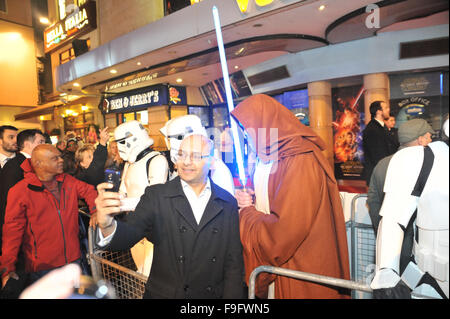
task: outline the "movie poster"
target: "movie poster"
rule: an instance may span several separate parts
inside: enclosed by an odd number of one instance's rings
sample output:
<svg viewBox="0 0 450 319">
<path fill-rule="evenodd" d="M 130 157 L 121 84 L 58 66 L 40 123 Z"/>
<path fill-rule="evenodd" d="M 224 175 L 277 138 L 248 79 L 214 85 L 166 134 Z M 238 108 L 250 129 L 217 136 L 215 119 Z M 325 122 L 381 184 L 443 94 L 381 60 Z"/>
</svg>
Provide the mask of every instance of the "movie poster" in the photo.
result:
<svg viewBox="0 0 450 319">
<path fill-rule="evenodd" d="M 354 179 L 358 180 L 362 179 L 363 163 L 362 132 L 365 126 L 364 121 L 364 106 L 363 85 L 332 89 L 333 122 L 334 153 L 335 173 L 336 179 Z"/>
</svg>

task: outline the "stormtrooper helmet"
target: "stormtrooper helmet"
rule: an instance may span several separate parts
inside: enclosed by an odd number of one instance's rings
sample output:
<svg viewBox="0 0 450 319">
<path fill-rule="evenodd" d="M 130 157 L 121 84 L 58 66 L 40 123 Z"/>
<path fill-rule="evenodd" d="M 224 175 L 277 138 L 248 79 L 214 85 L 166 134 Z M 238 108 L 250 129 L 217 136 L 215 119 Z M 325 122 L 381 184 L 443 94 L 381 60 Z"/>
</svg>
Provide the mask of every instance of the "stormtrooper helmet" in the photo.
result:
<svg viewBox="0 0 450 319">
<path fill-rule="evenodd" d="M 170 154 L 172 162 L 176 164 L 176 156 L 179 150 L 182 140 L 189 135 L 198 134 L 202 135 L 207 136 L 206 129 L 201 125 L 201 120 L 198 116 L 194 115 L 187 115 L 183 116 L 177 117 L 166 122 L 165 126 L 160 129 L 161 133 L 165 136 L 166 145 L 170 150 Z"/>
<path fill-rule="evenodd" d="M 122 159 L 130 163 L 134 163 L 136 161 L 136 157 L 144 150 L 154 144 L 153 138 L 150 138 L 147 132 L 143 126 L 139 121 L 131 121 L 122 124 L 117 127 L 114 132 L 115 140 L 117 143 L 119 154 Z"/>
</svg>

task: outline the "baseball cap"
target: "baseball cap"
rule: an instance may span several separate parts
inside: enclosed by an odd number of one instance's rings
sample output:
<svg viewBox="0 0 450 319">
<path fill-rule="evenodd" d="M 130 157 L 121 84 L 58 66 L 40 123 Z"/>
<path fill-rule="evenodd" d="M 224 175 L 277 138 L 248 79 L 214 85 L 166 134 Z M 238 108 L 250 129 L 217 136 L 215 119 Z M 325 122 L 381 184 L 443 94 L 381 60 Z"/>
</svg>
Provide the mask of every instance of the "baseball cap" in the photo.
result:
<svg viewBox="0 0 450 319">
<path fill-rule="evenodd" d="M 413 119 L 403 123 L 399 126 L 398 133 L 398 137 L 400 145 L 408 143 L 427 133 L 435 134 L 431 126 L 423 119 Z"/>
</svg>

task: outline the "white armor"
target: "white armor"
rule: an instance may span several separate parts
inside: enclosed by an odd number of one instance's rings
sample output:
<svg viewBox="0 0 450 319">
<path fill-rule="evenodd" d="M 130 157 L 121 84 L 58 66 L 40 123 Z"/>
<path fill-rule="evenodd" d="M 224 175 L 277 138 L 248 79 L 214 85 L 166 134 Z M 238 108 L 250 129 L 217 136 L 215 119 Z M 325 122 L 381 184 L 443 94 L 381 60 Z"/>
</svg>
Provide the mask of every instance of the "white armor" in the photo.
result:
<svg viewBox="0 0 450 319">
<path fill-rule="evenodd" d="M 137 121 L 132 121 L 121 124 L 117 127 L 114 132 L 121 158 L 126 162 L 124 168 L 119 192 L 126 195 L 126 198 L 121 201 L 121 211 L 133 211 L 144 193 L 147 186 L 166 182 L 168 174 L 168 164 L 166 158 L 158 152 L 150 150 L 150 146 L 153 145 L 153 139 L 151 139 L 143 126 Z M 153 244 L 144 239 L 131 248 L 132 255 L 139 272 L 147 276 L 149 275 L 153 254 Z"/>
<path fill-rule="evenodd" d="M 169 120 L 164 127 L 160 129 L 161 132 L 165 137 L 166 144 L 170 152 L 171 159 L 174 164 L 176 163 L 176 157 L 183 139 L 188 136 L 194 134 L 199 134 L 208 137 L 205 129 L 202 125 L 199 117 L 195 115 L 185 115 Z M 232 176 L 228 168 L 218 156 L 215 156 L 213 164 L 211 167 L 211 178 L 215 184 L 226 190 L 231 194 L 234 195 L 234 185 Z M 177 172 L 175 170 L 170 177 L 171 180 L 177 176 Z"/>
<path fill-rule="evenodd" d="M 448 145 L 440 141 L 428 144 L 434 155 L 434 162 L 430 174 L 420 197 L 411 195 L 422 167 L 424 156 L 424 148 L 420 146 L 413 146 L 398 151 L 391 160 L 388 169 L 384 187 L 385 197 L 380 212 L 382 217 L 377 235 L 376 256 L 376 273 L 371 285 L 372 289 L 389 288 L 395 286 L 401 279 L 413 290 L 413 294 L 437 298 L 441 298 L 435 289 L 427 284 L 418 284 L 423 275 L 427 273 L 433 277 L 448 299 L 449 291 L 448 287 L 449 273 L 449 170 L 449 150 Z M 400 278 L 399 273 L 399 265 L 400 255 L 404 233 L 401 226 L 406 227 L 416 208 L 418 213 L 415 222 L 415 230 L 418 242 L 414 240 L 413 253 L 416 263 L 410 262 Z M 448 133 L 448 121 L 446 135 Z"/>
</svg>

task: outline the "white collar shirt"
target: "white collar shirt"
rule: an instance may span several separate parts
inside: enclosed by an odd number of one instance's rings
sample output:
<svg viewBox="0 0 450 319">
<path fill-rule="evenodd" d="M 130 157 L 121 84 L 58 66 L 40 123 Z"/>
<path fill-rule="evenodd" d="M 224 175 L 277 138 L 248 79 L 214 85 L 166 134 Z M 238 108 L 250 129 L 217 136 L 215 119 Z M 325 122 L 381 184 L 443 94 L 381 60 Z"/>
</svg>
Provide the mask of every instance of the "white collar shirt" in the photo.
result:
<svg viewBox="0 0 450 319">
<path fill-rule="evenodd" d="M 29 159 L 30 157 L 31 159 L 31 155 L 28 154 L 28 153 L 21 151 L 20 152 L 21 154 L 25 156 L 25 158 Z"/>
<path fill-rule="evenodd" d="M 184 193 L 187 198 L 193 212 L 193 213 L 198 225 L 200 222 L 207 204 L 210 198 L 211 194 L 211 188 L 210 179 L 208 178 L 205 186 L 199 196 L 197 196 L 194 190 L 184 181 L 180 179 L 182 187 Z M 114 231 L 108 237 L 103 237 L 102 232 L 98 226 L 98 240 L 97 245 L 103 247 L 110 243 L 116 231 L 116 222 L 117 221 L 113 220 L 114 226 Z"/>
<path fill-rule="evenodd" d="M 184 181 L 180 179 L 183 191 L 187 198 L 193 212 L 193 213 L 198 225 L 199 224 L 203 215 L 207 204 L 210 198 L 211 194 L 211 186 L 209 178 L 208 178 L 205 186 L 201 193 L 197 196 L 194 190 Z"/>
<path fill-rule="evenodd" d="M 15 157 L 16 156 L 15 152 L 12 156 L 9 157 L 4 154 L 0 152 L 0 164 L 1 168 L 3 168 L 7 161 Z"/>
<path fill-rule="evenodd" d="M 383 128 L 385 125 L 384 121 L 381 121 L 375 118 L 375 119 Z"/>
</svg>

